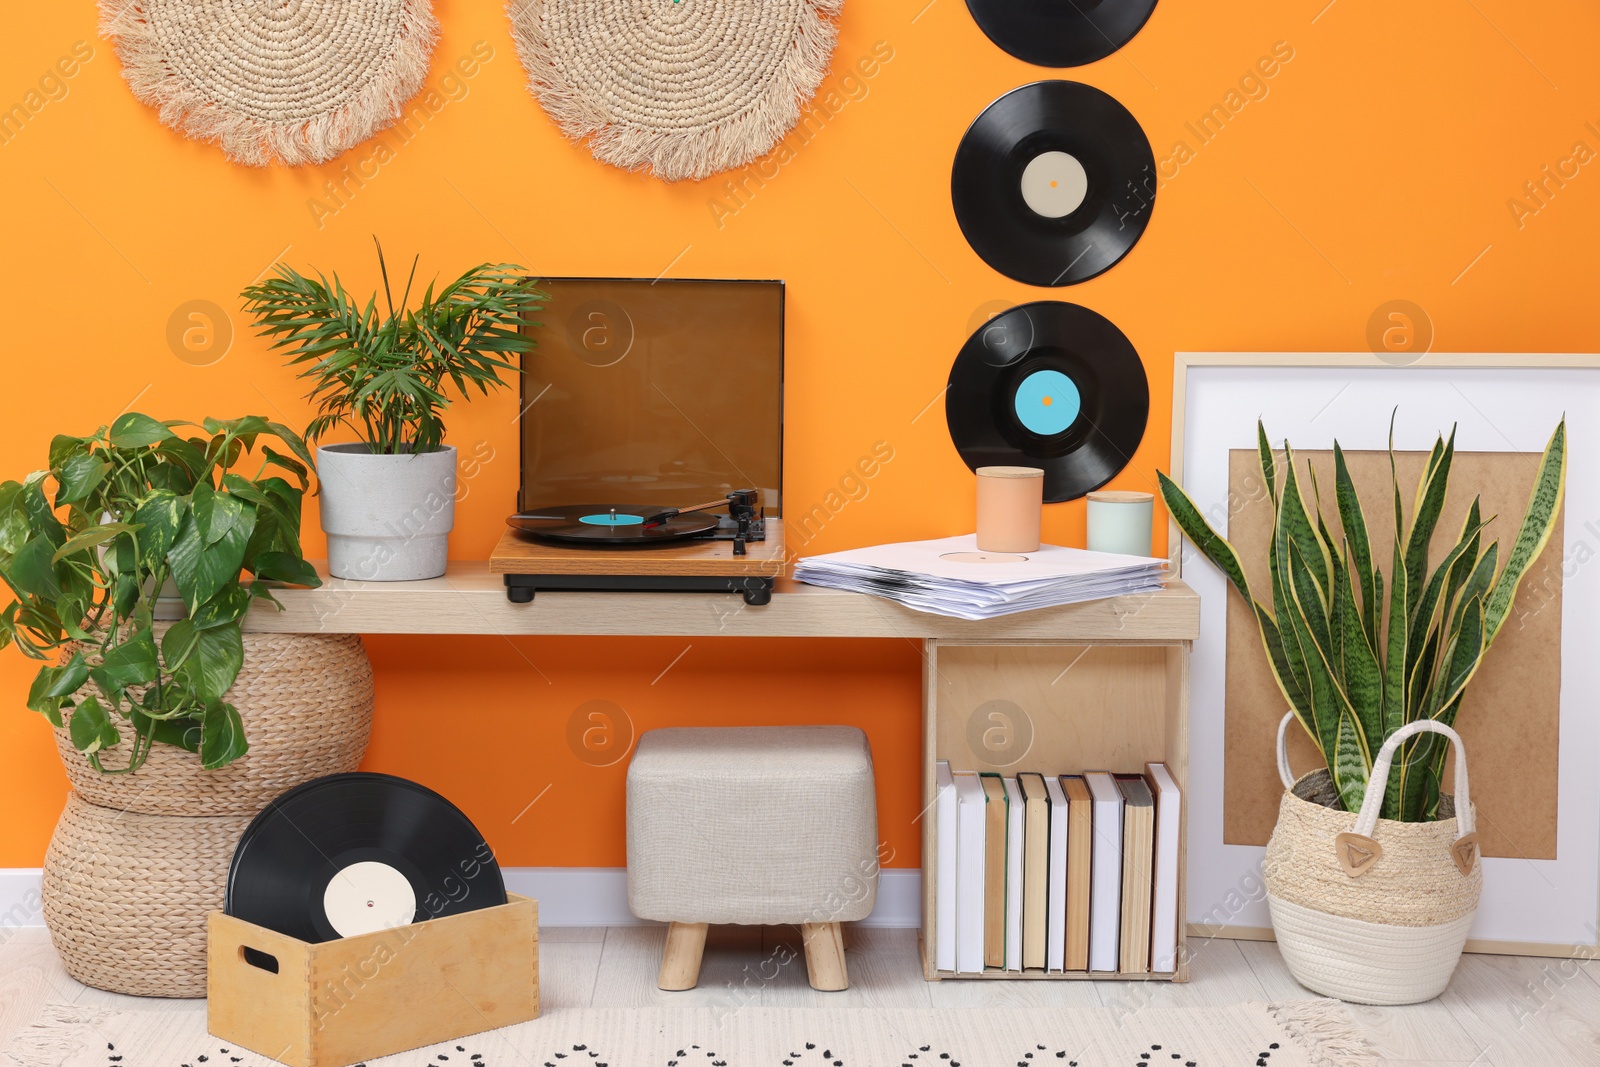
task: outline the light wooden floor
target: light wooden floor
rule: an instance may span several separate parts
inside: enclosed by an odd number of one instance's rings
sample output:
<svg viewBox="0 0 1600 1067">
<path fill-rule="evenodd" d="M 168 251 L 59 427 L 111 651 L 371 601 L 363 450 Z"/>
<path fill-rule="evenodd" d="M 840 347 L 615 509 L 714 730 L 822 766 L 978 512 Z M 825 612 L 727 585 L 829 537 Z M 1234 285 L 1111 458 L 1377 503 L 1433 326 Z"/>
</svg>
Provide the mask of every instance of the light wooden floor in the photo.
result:
<svg viewBox="0 0 1600 1067">
<path fill-rule="evenodd" d="M 545 1012 L 581 1007 L 688 1006 L 978 1007 L 987 1006 L 1111 1006 L 1134 1010 L 1147 1004 L 1196 1006 L 1306 998 L 1311 995 L 1294 983 L 1273 944 L 1221 940 L 1190 943 L 1194 953 L 1191 983 L 923 981 L 917 959 L 915 930 L 855 929 L 846 937 L 851 989 L 843 993 L 819 993 L 808 988 L 796 932 L 791 928 L 712 928 L 697 990 L 665 994 L 654 987 L 665 932 L 661 927 L 551 928 L 541 931 L 542 994 Z M 1469 956 L 1464 957 L 1449 990 L 1435 1003 L 1399 1008 L 1349 1008 L 1389 1063 L 1433 1067 L 1592 1067 L 1600 1062 L 1600 966 L 1588 960 Z M 82 986 L 66 975 L 43 930 L 12 931 L 0 947 L 0 1047 L 48 1001 L 199 1011 L 200 1002 L 146 1000 L 116 996 Z"/>
</svg>

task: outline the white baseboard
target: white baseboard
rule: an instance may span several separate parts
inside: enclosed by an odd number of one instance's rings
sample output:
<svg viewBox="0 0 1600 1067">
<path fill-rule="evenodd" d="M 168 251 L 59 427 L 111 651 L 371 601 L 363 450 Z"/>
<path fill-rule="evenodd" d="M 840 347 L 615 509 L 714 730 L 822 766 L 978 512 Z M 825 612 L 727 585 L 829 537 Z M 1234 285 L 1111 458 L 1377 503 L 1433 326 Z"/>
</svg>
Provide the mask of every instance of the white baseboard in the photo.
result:
<svg viewBox="0 0 1600 1067">
<path fill-rule="evenodd" d="M 542 926 L 616 926 L 645 924 L 628 910 L 625 868 L 552 868 L 515 867 L 504 870 L 507 889 L 538 900 Z M 914 928 L 920 925 L 921 897 L 920 870 L 886 869 L 881 872 L 876 908 L 861 925 L 883 927 Z M 39 893 L 40 869 L 0 869 L 0 936 L 6 928 L 43 925 Z"/>
</svg>

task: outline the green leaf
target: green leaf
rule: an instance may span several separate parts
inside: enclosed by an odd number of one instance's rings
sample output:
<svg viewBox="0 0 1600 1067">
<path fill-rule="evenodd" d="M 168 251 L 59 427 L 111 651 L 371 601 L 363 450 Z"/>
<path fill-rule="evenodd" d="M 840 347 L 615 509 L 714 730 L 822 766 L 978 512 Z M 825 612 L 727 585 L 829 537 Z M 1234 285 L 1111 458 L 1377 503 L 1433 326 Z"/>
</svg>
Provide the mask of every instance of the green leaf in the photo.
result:
<svg viewBox="0 0 1600 1067">
<path fill-rule="evenodd" d="M 1305 689 L 1310 698 L 1311 717 L 1319 747 L 1332 771 L 1337 751 L 1337 730 L 1347 705 L 1334 679 L 1331 666 L 1311 629 L 1308 616 L 1320 614 L 1322 605 L 1316 599 L 1315 586 L 1297 548 L 1290 542 L 1280 566 L 1285 572 L 1282 583 L 1289 596 L 1289 602 L 1277 618 L 1284 628 L 1286 645 L 1292 640 L 1300 654 L 1306 677 Z M 1296 582 L 1297 573 L 1303 577 Z M 1286 487 L 1283 497 L 1289 496 Z"/>
<path fill-rule="evenodd" d="M 121 736 L 106 710 L 97 698 L 91 695 L 85 698 L 73 711 L 68 722 L 69 734 L 75 748 L 86 755 L 114 747 L 120 742 Z"/>
<path fill-rule="evenodd" d="M 69 458 L 59 470 L 58 477 L 59 488 L 56 498 L 57 505 L 86 502 L 112 468 L 112 464 L 91 453 L 79 453 Z"/>
<path fill-rule="evenodd" d="M 76 652 L 67 663 L 59 666 L 40 668 L 30 688 L 26 704 L 29 709 L 46 714 L 55 725 L 60 725 L 57 711 L 62 700 L 75 694 L 89 678 L 90 669 L 81 652 Z"/>
<path fill-rule="evenodd" d="M 1355 585 L 1361 595 L 1361 622 L 1370 645 L 1376 649 L 1380 638 L 1379 626 L 1382 616 L 1381 594 L 1379 590 L 1381 575 L 1375 571 L 1368 530 L 1361 505 L 1341 447 L 1335 441 L 1333 451 L 1334 455 L 1336 500 L 1341 523 L 1355 575 Z"/>
<path fill-rule="evenodd" d="M 1338 725 L 1334 759 L 1331 763 L 1334 781 L 1345 811 L 1358 812 L 1364 800 L 1370 769 L 1360 730 L 1352 714 L 1340 717 Z"/>
<path fill-rule="evenodd" d="M 8 573 L 11 582 L 22 593 L 53 600 L 62 596 L 62 588 L 53 561 L 55 544 L 45 536 L 34 536 L 12 558 Z"/>
<path fill-rule="evenodd" d="M 214 770 L 227 765 L 245 754 L 248 750 L 248 744 L 241 719 L 233 705 L 217 700 L 207 701 L 202 718 L 202 726 L 199 750 L 204 770 Z"/>
<path fill-rule="evenodd" d="M 202 630 L 196 629 L 196 638 L 192 650 L 173 671 L 175 680 L 202 701 L 219 701 L 235 681 L 242 666 L 243 658 L 242 638 L 238 624 L 233 623 Z"/>
<path fill-rule="evenodd" d="M 67 539 L 67 531 L 55 515 L 52 507 L 44 495 L 43 484 L 48 472 L 31 473 L 24 483 L 18 498 L 27 517 L 31 533 L 49 540 L 53 546 L 59 546 Z"/>
<path fill-rule="evenodd" d="M 142 732 L 152 737 L 154 741 L 180 748 L 192 753 L 199 754 L 202 732 L 202 723 L 199 717 L 184 716 L 171 719 L 152 719 L 135 712 L 135 722 Z"/>
<path fill-rule="evenodd" d="M 225 493 L 218 493 L 208 481 L 201 480 L 195 487 L 191 495 L 191 513 L 203 544 L 209 546 L 222 539 L 241 515 L 242 504 L 240 500 Z"/>
<path fill-rule="evenodd" d="M 175 672 L 185 663 L 194 650 L 198 642 L 199 632 L 190 619 L 182 619 L 173 623 L 162 638 L 161 645 L 162 658 L 167 671 Z"/>
<path fill-rule="evenodd" d="M 1344 688 L 1356 720 L 1361 729 L 1364 750 L 1370 762 L 1381 747 L 1386 736 L 1383 712 L 1383 673 L 1375 651 L 1370 644 L 1361 618 L 1350 598 L 1344 597 L 1337 622 L 1342 638 Z"/>
<path fill-rule="evenodd" d="M 215 596 L 199 607 L 192 615 L 192 622 L 197 630 L 205 630 L 235 622 L 243 616 L 248 609 L 252 598 L 250 590 L 238 584 L 224 588 Z"/>
<path fill-rule="evenodd" d="M 110 428 L 109 442 L 115 448 L 138 448 L 156 444 L 174 436 L 166 425 L 145 415 L 134 412 L 128 412 L 117 418 Z"/>
<path fill-rule="evenodd" d="M 1424 477 L 1419 483 L 1413 507 L 1412 522 L 1406 538 L 1405 565 L 1408 578 L 1407 601 L 1414 614 L 1421 605 L 1422 588 L 1427 578 L 1429 547 L 1446 500 L 1448 478 L 1453 458 L 1455 432 L 1453 428 L 1448 441 L 1442 438 L 1434 445 Z"/>
<path fill-rule="evenodd" d="M 1270 499 L 1275 508 L 1278 502 L 1278 495 L 1276 485 L 1276 474 L 1273 454 L 1262 421 L 1258 419 L 1258 455 L 1263 479 Z"/>
<path fill-rule="evenodd" d="M 1331 590 L 1330 565 L 1326 550 L 1313 525 L 1296 477 L 1293 452 L 1285 447 L 1284 480 L 1277 513 L 1274 541 L 1280 566 L 1288 560 L 1288 545 L 1293 544 L 1299 551 L 1317 588 L 1317 596 L 1325 619 L 1329 607 Z"/>
<path fill-rule="evenodd" d="M 306 465 L 298 460 L 280 453 L 268 446 L 262 445 L 262 454 L 274 464 L 294 475 L 302 491 L 309 487 L 308 469 Z"/>
<path fill-rule="evenodd" d="M 90 672 L 90 676 L 107 696 L 114 701 L 129 687 L 150 684 L 156 681 L 160 672 L 155 641 L 150 630 L 146 629 L 108 650 L 101 664 Z"/>
<path fill-rule="evenodd" d="M 147 495 L 136 510 L 133 519 L 139 527 L 139 562 L 147 570 L 154 570 L 167 555 L 176 539 L 188 508 L 188 503 L 176 493 L 166 489 L 156 489 Z"/>
<path fill-rule="evenodd" d="M 76 454 L 85 453 L 97 438 L 98 434 L 93 437 L 84 438 L 58 434 L 52 438 L 48 452 L 48 461 L 50 469 L 58 469 Z"/>
<path fill-rule="evenodd" d="M 192 516 L 185 522 L 167 557 L 173 577 L 191 614 L 226 585 L 239 580 L 246 547 L 255 524 L 255 510 L 253 505 L 240 503 L 241 512 L 216 542 L 208 545 L 203 542 L 198 523 Z"/>
<path fill-rule="evenodd" d="M 114 522 L 91 527 L 71 537 L 52 554 L 52 564 L 76 552 L 92 549 L 112 540 L 121 534 L 139 529 L 137 525 L 120 522 Z"/>
<path fill-rule="evenodd" d="M 268 552 L 257 558 L 255 575 L 259 578 L 315 588 L 322 584 L 314 567 L 301 558 L 282 552 Z"/>
<path fill-rule="evenodd" d="M 1522 523 L 1503 570 L 1496 581 L 1485 607 L 1486 643 L 1492 643 L 1508 616 L 1521 580 L 1548 543 L 1564 491 L 1567 460 L 1565 423 L 1564 418 L 1556 428 L 1547 444 Z"/>
</svg>

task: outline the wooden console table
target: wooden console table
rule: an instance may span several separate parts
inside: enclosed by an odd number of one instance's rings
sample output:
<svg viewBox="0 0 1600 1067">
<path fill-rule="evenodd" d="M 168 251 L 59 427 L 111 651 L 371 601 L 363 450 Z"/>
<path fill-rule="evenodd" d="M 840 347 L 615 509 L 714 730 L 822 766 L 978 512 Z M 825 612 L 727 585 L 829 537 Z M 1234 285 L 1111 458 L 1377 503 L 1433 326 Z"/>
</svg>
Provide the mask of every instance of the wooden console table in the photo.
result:
<svg viewBox="0 0 1600 1067">
<path fill-rule="evenodd" d="M 303 633 L 787 637 L 842 637 L 917 640 L 924 650 L 923 811 L 924 966 L 927 977 L 1187 979 L 1182 876 L 1179 891 L 1179 968 L 1174 975 L 992 971 L 959 976 L 937 971 L 933 964 L 936 827 L 932 817 L 935 761 L 947 758 L 956 769 L 1074 773 L 1091 768 L 1138 772 L 1149 761 L 1165 762 L 1182 788 L 1187 790 L 1188 658 L 1200 626 L 1199 596 L 1180 580 L 1171 580 L 1158 592 L 1031 611 L 979 623 L 923 613 L 879 598 L 779 580 L 770 604 L 750 607 L 738 594 L 647 592 L 540 592 L 531 604 L 509 603 L 503 578 L 484 563 L 455 563 L 441 579 L 380 584 L 326 578 L 322 588 L 274 590 L 285 611 L 256 603 L 243 622 L 248 631 Z M 1027 746 L 991 750 L 986 725 L 997 709 L 1026 720 Z"/>
</svg>

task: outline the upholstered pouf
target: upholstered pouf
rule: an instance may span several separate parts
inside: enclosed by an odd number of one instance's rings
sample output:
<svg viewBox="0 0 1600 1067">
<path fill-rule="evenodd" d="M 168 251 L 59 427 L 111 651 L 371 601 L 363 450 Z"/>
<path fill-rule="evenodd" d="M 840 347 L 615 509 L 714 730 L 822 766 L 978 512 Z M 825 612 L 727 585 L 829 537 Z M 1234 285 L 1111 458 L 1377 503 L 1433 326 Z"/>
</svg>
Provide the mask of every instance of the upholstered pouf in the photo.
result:
<svg viewBox="0 0 1600 1067">
<path fill-rule="evenodd" d="M 814 989 L 836 990 L 848 987 L 840 923 L 866 918 L 875 904 L 878 875 L 878 835 L 871 752 L 864 732 L 852 727 L 790 726 L 772 727 L 659 729 L 641 735 L 626 779 L 629 906 L 637 917 L 671 923 L 659 978 L 661 989 L 688 989 L 696 985 L 708 924 L 800 925 L 810 981 Z"/>
</svg>

